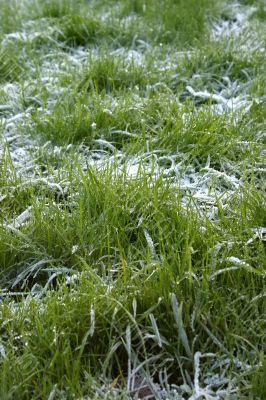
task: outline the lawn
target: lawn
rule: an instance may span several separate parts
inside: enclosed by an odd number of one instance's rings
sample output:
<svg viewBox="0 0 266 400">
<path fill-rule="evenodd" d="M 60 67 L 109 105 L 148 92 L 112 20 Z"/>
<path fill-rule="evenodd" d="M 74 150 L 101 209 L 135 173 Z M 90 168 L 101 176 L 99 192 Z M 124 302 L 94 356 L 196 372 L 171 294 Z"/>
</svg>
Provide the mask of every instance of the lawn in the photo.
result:
<svg viewBox="0 0 266 400">
<path fill-rule="evenodd" d="M 50 0 L 0 0 L 0 400 L 142 399 L 177 400 L 263 400 L 266 392 L 266 284 L 265 242 L 266 238 L 265 156 L 266 110 L 266 8 L 263 0 Z"/>
</svg>

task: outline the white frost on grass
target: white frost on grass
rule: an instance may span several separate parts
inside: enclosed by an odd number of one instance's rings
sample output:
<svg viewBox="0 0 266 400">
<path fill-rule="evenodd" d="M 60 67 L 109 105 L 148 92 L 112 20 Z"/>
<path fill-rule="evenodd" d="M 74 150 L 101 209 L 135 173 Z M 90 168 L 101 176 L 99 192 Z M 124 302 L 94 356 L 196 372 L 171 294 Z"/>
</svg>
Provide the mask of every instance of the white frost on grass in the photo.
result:
<svg viewBox="0 0 266 400">
<path fill-rule="evenodd" d="M 147 158 L 147 154 L 143 154 L 138 157 L 126 160 L 128 176 L 136 178 L 140 170 L 140 165 L 145 165 L 145 170 L 155 178 L 162 174 L 167 179 L 171 178 L 174 184 L 179 184 L 179 188 L 184 194 L 192 192 L 195 201 L 209 205 L 213 204 L 218 193 L 227 192 L 229 186 L 231 191 L 236 190 L 241 182 L 230 174 L 206 169 L 196 173 L 185 171 L 183 164 L 172 159 L 170 166 L 163 166 L 161 162 L 162 156 Z M 29 138 L 20 139 L 19 124 L 24 122 L 28 119 L 31 109 L 21 111 L 19 104 L 20 89 L 19 85 L 8 84 L 4 88 L 10 99 L 8 104 L 1 105 L 9 115 L 2 120 L 6 125 L 4 137 L 9 146 L 12 159 L 16 168 L 27 178 L 29 170 L 33 173 L 35 162 L 31 154 L 31 149 L 38 146 L 38 142 Z M 66 74 L 69 66 L 74 67 L 77 73 L 81 71 L 88 59 L 98 57 L 98 49 L 88 50 L 81 46 L 70 52 L 61 51 L 59 45 L 58 52 L 54 49 L 43 57 L 40 69 L 40 79 L 47 91 L 47 113 L 51 112 L 57 99 L 65 94 L 67 89 L 59 86 L 61 77 Z M 191 85 L 187 85 L 187 90 L 193 98 L 209 101 L 216 104 L 209 105 L 217 112 L 229 112 L 239 110 L 246 112 L 251 104 L 246 95 L 236 95 L 243 86 L 229 80 L 220 93 L 211 93 L 206 90 L 200 91 L 195 90 Z M 89 163 L 97 168 L 106 165 L 110 160 L 110 151 L 121 160 L 121 167 L 124 162 L 122 153 L 117 151 L 112 143 L 100 138 L 94 141 L 101 148 L 90 152 Z M 223 30 L 231 37 L 248 23 L 248 17 L 253 10 L 249 7 L 244 13 L 237 5 L 234 22 L 223 21 Z M 112 52 L 111 54 L 123 58 L 128 62 L 141 66 L 145 61 L 145 57 L 142 52 L 134 50 L 127 50 L 122 48 Z M 6 35 L 2 44 L 9 40 L 34 40 L 40 34 L 34 21 L 29 23 L 25 32 Z M 173 58 L 169 56 L 165 63 L 156 62 L 162 71 L 174 67 Z M 175 63 L 179 57 L 190 57 L 191 52 L 176 52 Z M 28 91 L 38 85 L 38 80 L 33 80 L 27 83 Z M 133 136 L 131 132 L 114 130 L 112 133 L 128 136 Z M 217 38 L 222 35 L 222 28 L 217 25 L 213 30 L 219 32 Z M 215 176 L 217 183 L 210 192 L 210 186 Z M 36 103 L 40 102 L 40 96 L 35 96 Z M 39 103 L 38 110 L 43 110 Z M 225 84 L 228 77 L 224 77 Z M 87 161 L 84 165 L 88 165 Z"/>
<path fill-rule="evenodd" d="M 145 57 L 141 52 L 134 50 L 128 50 L 124 48 L 120 48 L 115 50 L 110 53 L 113 56 L 120 57 L 120 58 L 125 60 L 127 63 L 132 64 L 139 66 L 143 66 L 145 62 Z"/>
<path fill-rule="evenodd" d="M 30 206 L 13 220 L 11 224 L 7 225 L 7 228 L 12 230 L 16 230 L 22 227 L 30 218 L 32 214 L 32 207 Z"/>
<path fill-rule="evenodd" d="M 250 108 L 252 104 L 252 101 L 248 100 L 246 95 L 239 96 L 228 98 L 224 97 L 222 93 L 211 93 L 206 90 L 204 91 L 195 91 L 191 86 L 187 85 L 186 89 L 194 98 L 198 98 L 203 100 L 207 100 L 218 105 L 218 107 L 213 107 L 218 113 L 231 112 L 236 111 L 240 109 L 244 112 L 247 112 Z"/>
<path fill-rule="evenodd" d="M 89 164 L 96 168 L 104 168 L 110 162 L 119 167 L 123 171 L 125 164 L 128 177 L 138 179 L 142 169 L 154 179 L 162 175 L 181 191 L 186 202 L 191 197 L 201 210 L 208 209 L 210 219 L 215 218 L 217 210 L 214 206 L 218 195 L 222 207 L 226 207 L 228 199 L 242 184 L 241 164 L 235 174 L 235 165 L 232 170 L 229 164 L 224 163 L 222 172 L 209 167 L 210 163 L 200 170 L 196 172 L 192 166 L 187 166 L 184 155 L 178 154 L 169 156 L 160 150 L 151 152 L 147 151 L 135 157 L 126 157 L 122 152 L 117 150 L 112 142 L 102 138 L 94 139 L 94 144 L 100 148 L 91 150 L 85 146 L 80 147 L 78 157 L 85 170 Z M 36 103 L 38 111 L 49 114 L 60 97 L 64 96 L 68 89 L 60 86 L 60 79 L 65 76 L 69 78 L 72 70 L 79 74 L 89 60 L 97 59 L 99 55 L 99 49 L 87 49 L 83 47 L 71 48 L 65 47 L 63 52 L 58 42 L 57 47 L 41 57 L 40 74 L 39 80 L 35 78 L 25 83 L 26 99 Z M 0 104 L 1 122 L 4 128 L 1 147 L 8 144 L 13 166 L 25 181 L 31 176 L 38 175 L 38 159 L 33 155 L 40 145 L 37 139 L 22 135 L 19 128 L 29 122 L 32 107 L 23 110 L 21 103 L 21 88 L 19 84 L 13 84 L 9 83 L 1 86 L 8 98 L 7 104 Z M 186 89 L 193 99 L 205 101 L 204 108 L 208 107 L 219 113 L 231 113 L 238 110 L 242 115 L 250 109 L 251 102 L 246 93 L 246 86 L 237 82 L 231 82 L 227 75 L 221 78 L 223 82 L 220 92 L 211 93 L 205 89 L 199 91 L 193 87 L 197 82 L 197 73 L 187 84 Z M 243 7 L 235 4 L 232 9 L 234 16 L 231 20 L 215 23 L 213 30 L 213 39 L 218 40 L 224 36 L 228 39 L 237 37 L 249 27 L 249 16 L 254 11 L 254 7 Z M 156 56 L 156 49 L 151 49 L 146 43 L 136 39 L 139 51 L 121 48 L 111 52 L 112 56 L 122 58 L 128 63 L 133 63 L 141 67 L 145 64 L 147 51 L 152 51 Z M 25 31 L 13 33 L 5 36 L 2 42 L 3 47 L 9 41 L 22 40 L 31 42 L 42 35 L 34 20 L 25 24 Z M 167 56 L 164 61 L 154 60 L 159 72 L 175 68 L 180 58 L 191 57 L 192 51 L 181 51 Z M 47 94 L 46 110 L 42 110 L 41 93 L 33 96 L 29 94 L 36 89 L 40 82 L 45 87 Z M 110 133 L 134 138 L 134 134 L 126 130 L 112 129 Z M 111 115 L 119 99 L 113 99 L 110 108 L 104 108 L 104 112 Z M 64 150 L 63 146 L 58 153 L 58 147 L 54 146 L 49 152 L 59 156 Z M 29 64 L 32 73 L 36 77 L 36 70 L 34 66 Z M 53 32 L 49 30 L 46 34 L 48 38 Z M 164 84 L 159 82 L 153 86 Z M 54 178 L 58 174 L 55 169 Z M 45 27 L 48 21 L 43 21 Z M 94 122 L 92 126 L 97 129 Z"/>
<path fill-rule="evenodd" d="M 249 239 L 246 243 L 246 245 L 248 245 L 255 241 L 254 240 L 258 239 L 264 241 L 266 241 L 266 227 L 260 227 L 258 228 L 254 228 L 253 230 L 254 234 L 252 238 Z"/>
<path fill-rule="evenodd" d="M 249 27 L 249 18 L 256 9 L 256 7 L 252 6 L 245 7 L 237 3 L 233 3 L 228 11 L 229 11 L 228 19 L 219 20 L 213 24 L 212 35 L 213 40 L 220 40 L 221 38 L 225 38 L 230 39 L 234 37 L 238 37 L 245 29 Z"/>
<path fill-rule="evenodd" d="M 6 359 L 6 354 L 4 346 L 0 341 L 0 356 L 4 359 Z"/>
<path fill-rule="evenodd" d="M 255 20 L 251 25 L 250 19 L 251 15 L 257 10 L 257 7 L 249 5 L 250 6 L 244 6 L 237 3 L 233 3 L 228 10 L 230 15 L 227 20 L 223 19 L 215 22 L 211 33 L 211 38 L 216 41 L 223 40 L 233 47 L 236 51 L 251 57 L 252 59 L 252 54 L 256 51 L 261 53 L 265 53 L 265 40 L 263 39 L 264 33 L 264 27 L 262 30 L 262 35 L 258 35 L 255 29 L 261 29 Z"/>
<path fill-rule="evenodd" d="M 55 41 L 52 37 L 53 31 L 50 26 L 50 28 L 48 28 L 50 35 L 41 31 L 42 32 L 35 31 L 37 32 L 27 32 L 23 31 L 10 33 L 5 35 L 2 41 L 2 45 L 8 45 L 10 42 L 15 41 L 28 42 L 32 42 L 37 39 L 48 39 L 52 41 Z"/>
</svg>

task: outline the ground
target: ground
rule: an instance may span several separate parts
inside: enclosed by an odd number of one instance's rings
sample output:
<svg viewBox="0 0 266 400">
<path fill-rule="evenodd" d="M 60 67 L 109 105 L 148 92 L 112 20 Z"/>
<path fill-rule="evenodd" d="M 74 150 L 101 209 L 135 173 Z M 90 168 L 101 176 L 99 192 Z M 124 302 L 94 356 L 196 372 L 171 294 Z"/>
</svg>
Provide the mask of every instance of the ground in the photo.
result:
<svg viewBox="0 0 266 400">
<path fill-rule="evenodd" d="M 265 328 L 265 245 L 266 223 L 265 191 L 266 73 L 266 8 L 263 0 L 220 1 L 210 0 L 22 0 L 0 0 L 0 361 L 0 400 L 33 399 L 122 399 L 139 398 L 181 400 L 263 399 L 266 393 Z"/>
</svg>

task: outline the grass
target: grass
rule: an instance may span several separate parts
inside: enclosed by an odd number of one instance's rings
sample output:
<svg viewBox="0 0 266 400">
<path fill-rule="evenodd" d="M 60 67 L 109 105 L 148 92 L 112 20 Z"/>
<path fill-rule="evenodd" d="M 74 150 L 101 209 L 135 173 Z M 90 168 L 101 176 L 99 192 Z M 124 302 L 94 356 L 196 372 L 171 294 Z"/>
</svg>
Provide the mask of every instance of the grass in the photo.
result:
<svg viewBox="0 0 266 400">
<path fill-rule="evenodd" d="M 162 1 L 84 1 L 58 0 L 11 2 L 0 0 L 0 364 L 0 400 L 27 399 L 121 399 L 139 398 L 170 399 L 263 399 L 265 388 L 265 130 L 265 48 L 264 7 L 261 1 L 241 1 L 238 5 L 225 1 L 166 0 Z M 244 22 L 239 22 L 237 13 L 243 14 Z"/>
<path fill-rule="evenodd" d="M 23 62 L 21 62 L 17 53 L 17 50 L 15 46 L 10 46 L 7 48 L 0 48 L 0 81 L 1 83 L 6 82 L 13 82 L 19 79 L 23 72 L 24 67 Z"/>
</svg>

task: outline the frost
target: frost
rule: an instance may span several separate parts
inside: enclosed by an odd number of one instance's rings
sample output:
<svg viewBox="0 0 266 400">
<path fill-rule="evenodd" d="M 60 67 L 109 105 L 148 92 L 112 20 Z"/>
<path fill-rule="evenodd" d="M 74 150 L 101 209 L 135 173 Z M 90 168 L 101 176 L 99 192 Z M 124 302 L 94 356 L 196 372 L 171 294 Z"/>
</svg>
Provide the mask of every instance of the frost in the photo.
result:
<svg viewBox="0 0 266 400">
<path fill-rule="evenodd" d="M 6 354 L 4 346 L 0 343 L 0 356 L 5 359 L 6 359 Z"/>
<path fill-rule="evenodd" d="M 79 245 L 73 245 L 71 250 L 71 254 L 75 254 L 79 249 Z"/>
<path fill-rule="evenodd" d="M 21 228 L 30 218 L 32 214 L 32 208 L 31 206 L 29 207 L 17 217 L 15 218 L 11 224 L 7 225 L 7 228 L 13 230 L 15 230 Z"/>
</svg>

